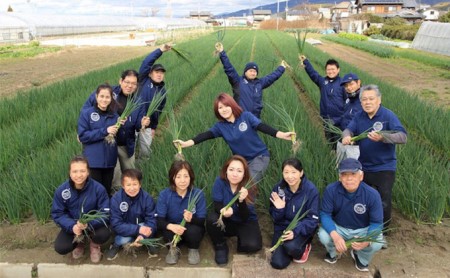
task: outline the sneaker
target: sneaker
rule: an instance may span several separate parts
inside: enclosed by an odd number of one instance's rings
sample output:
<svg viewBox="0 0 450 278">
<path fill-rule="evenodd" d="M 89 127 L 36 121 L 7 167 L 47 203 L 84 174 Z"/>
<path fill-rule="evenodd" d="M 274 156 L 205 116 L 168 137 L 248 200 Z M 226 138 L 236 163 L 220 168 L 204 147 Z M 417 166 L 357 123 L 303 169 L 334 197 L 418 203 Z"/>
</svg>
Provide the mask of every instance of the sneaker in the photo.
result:
<svg viewBox="0 0 450 278">
<path fill-rule="evenodd" d="M 158 255 L 158 251 L 159 251 L 157 247 L 153 246 L 147 246 L 147 249 L 149 257 L 157 257 Z"/>
<path fill-rule="evenodd" d="M 73 259 L 77 259 L 81 258 L 84 254 L 85 244 L 83 243 L 78 243 L 76 248 L 72 251 L 72 255 Z"/>
<path fill-rule="evenodd" d="M 107 260 L 111 261 L 117 258 L 118 256 L 118 255 L 120 248 L 121 247 L 114 244 L 112 244 L 109 249 L 105 252 L 105 255 Z"/>
<path fill-rule="evenodd" d="M 353 249 L 352 248 L 351 253 L 352 258 L 355 262 L 355 267 L 360 271 L 364 272 L 368 272 L 369 270 L 368 265 L 364 265 L 360 262 L 358 257 L 356 253 L 355 253 Z"/>
<path fill-rule="evenodd" d="M 221 244 L 217 244 L 215 247 L 215 260 L 218 265 L 224 265 L 228 263 L 228 256 L 229 250 L 226 242 L 225 242 Z"/>
<path fill-rule="evenodd" d="M 177 252 L 170 252 L 170 250 L 166 256 L 165 261 L 168 264 L 172 265 L 177 263 L 179 258 L 179 253 Z"/>
<path fill-rule="evenodd" d="M 293 262 L 298 263 L 304 263 L 308 260 L 310 252 L 311 252 L 312 247 L 311 243 L 308 243 L 305 248 L 305 250 L 302 255 L 300 259 L 293 259 Z"/>
<path fill-rule="evenodd" d="M 388 244 L 386 240 L 385 240 L 381 248 L 384 249 L 388 249 Z"/>
<path fill-rule="evenodd" d="M 327 253 L 325 258 L 324 261 L 330 264 L 334 264 L 336 263 L 338 259 L 336 255 L 336 257 L 331 257 L 329 253 Z"/>
<path fill-rule="evenodd" d="M 97 244 L 91 241 L 90 246 L 90 258 L 92 263 L 96 263 L 100 262 L 102 255 L 101 251 L 101 247 L 100 244 Z"/>
<path fill-rule="evenodd" d="M 196 265 L 197 264 L 200 262 L 200 257 L 198 249 L 189 249 L 188 252 L 188 263 L 192 265 Z"/>
</svg>

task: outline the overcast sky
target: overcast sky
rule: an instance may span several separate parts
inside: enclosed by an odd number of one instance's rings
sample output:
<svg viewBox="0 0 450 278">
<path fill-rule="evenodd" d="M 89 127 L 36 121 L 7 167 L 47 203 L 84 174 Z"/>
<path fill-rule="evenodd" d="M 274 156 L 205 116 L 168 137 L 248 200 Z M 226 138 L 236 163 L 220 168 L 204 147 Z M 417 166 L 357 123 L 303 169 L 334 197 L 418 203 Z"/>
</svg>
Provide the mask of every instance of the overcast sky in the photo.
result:
<svg viewBox="0 0 450 278">
<path fill-rule="evenodd" d="M 227 12 L 232 12 L 244 9 L 250 9 L 258 6 L 276 2 L 277 0 L 204 0 L 196 0 L 0 0 L 0 11 L 6 11 L 9 4 L 15 12 L 31 12 L 65 14 L 97 14 L 132 15 L 141 16 L 145 14 L 150 14 L 152 9 L 159 9 L 157 16 L 167 16 L 170 12 L 169 6 L 172 10 L 171 14 L 175 17 L 181 17 L 188 16 L 190 11 L 208 11 L 215 15 Z"/>
</svg>

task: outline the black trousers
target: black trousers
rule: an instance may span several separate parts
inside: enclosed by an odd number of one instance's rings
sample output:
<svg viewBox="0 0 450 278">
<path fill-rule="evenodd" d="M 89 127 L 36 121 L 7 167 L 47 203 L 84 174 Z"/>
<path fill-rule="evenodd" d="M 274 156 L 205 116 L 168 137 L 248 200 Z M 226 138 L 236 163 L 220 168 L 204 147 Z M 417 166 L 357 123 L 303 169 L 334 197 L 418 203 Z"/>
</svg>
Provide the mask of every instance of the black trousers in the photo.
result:
<svg viewBox="0 0 450 278">
<path fill-rule="evenodd" d="M 63 230 L 61 230 L 58 235 L 55 241 L 54 247 L 56 252 L 62 255 L 67 254 L 75 249 L 78 243 L 72 243 L 75 236 L 73 233 L 69 233 Z M 102 226 L 92 231 L 94 232 L 89 232 L 89 237 L 93 242 L 97 244 L 101 244 L 105 243 L 110 238 L 111 232 L 108 227 Z"/>
<path fill-rule="evenodd" d="M 109 196 L 110 195 L 111 195 L 112 182 L 114 173 L 114 168 L 90 168 L 90 175 L 93 179 L 102 184 L 105 188 Z"/>
<path fill-rule="evenodd" d="M 315 232 L 313 232 L 310 236 L 306 237 L 299 235 L 291 240 L 282 242 L 284 243 L 278 247 L 272 254 L 270 263 L 273 268 L 278 269 L 283 269 L 287 267 L 291 263 L 292 259 L 300 259 L 305 251 L 307 244 L 312 242 Z M 282 231 L 274 232 L 272 242 L 272 246 L 274 246 L 278 240 L 278 238 L 282 235 Z"/>
<path fill-rule="evenodd" d="M 381 171 L 379 172 L 364 172 L 364 177 L 363 181 L 378 191 L 381 197 L 383 209 L 383 219 L 384 227 L 388 227 L 389 223 L 391 219 L 392 201 L 392 190 L 394 185 L 395 179 L 395 175 L 396 175 L 395 171 Z"/>
<path fill-rule="evenodd" d="M 205 228 L 203 226 L 193 225 L 195 224 L 186 223 L 185 227 L 187 228 L 181 237 L 180 245 L 181 244 L 185 243 L 188 248 L 191 249 L 199 249 L 201 241 L 203 237 L 205 232 Z M 163 237 L 165 242 L 171 242 L 174 236 L 174 234 L 171 230 L 164 229 L 162 232 Z"/>
<path fill-rule="evenodd" d="M 245 252 L 247 253 L 259 251 L 262 247 L 262 238 L 260 229 L 258 221 L 236 222 L 228 218 L 222 218 L 226 226 L 225 231 L 221 231 L 221 229 L 214 224 L 219 219 L 219 214 L 215 212 L 212 212 L 208 214 L 206 222 L 206 230 L 212 241 L 215 246 L 222 243 L 226 242 L 226 237 L 237 236 L 237 252 Z"/>
<path fill-rule="evenodd" d="M 327 131 L 326 126 L 327 126 L 325 123 L 323 124 L 325 137 L 329 144 L 331 144 L 332 149 L 335 150 L 337 149 L 337 142 L 338 142 L 340 138 L 337 134 Z"/>
</svg>

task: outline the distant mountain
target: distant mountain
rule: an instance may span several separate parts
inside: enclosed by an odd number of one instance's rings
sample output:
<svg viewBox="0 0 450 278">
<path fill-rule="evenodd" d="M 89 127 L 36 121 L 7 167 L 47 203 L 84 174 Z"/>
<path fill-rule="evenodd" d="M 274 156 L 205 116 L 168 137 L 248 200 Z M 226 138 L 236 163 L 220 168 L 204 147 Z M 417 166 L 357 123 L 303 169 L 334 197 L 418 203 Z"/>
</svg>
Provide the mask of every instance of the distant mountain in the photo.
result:
<svg viewBox="0 0 450 278">
<path fill-rule="evenodd" d="M 275 3 L 258 6 L 251 9 L 240 10 L 238 11 L 216 15 L 216 17 L 236 17 L 247 16 L 252 14 L 252 10 L 270 10 L 273 14 L 277 13 L 277 1 L 273 2 Z M 287 1 L 279 2 L 279 11 L 281 12 L 285 11 L 286 3 L 288 7 L 294 7 L 298 5 L 303 4 L 306 2 L 309 4 L 332 4 L 336 3 L 337 4 L 344 1 L 351 1 L 349 0 L 339 0 L 335 1 L 331 0 L 291 0 Z M 438 3 L 446 2 L 442 0 L 415 0 L 419 3 L 424 4 L 434 5 Z"/>
</svg>

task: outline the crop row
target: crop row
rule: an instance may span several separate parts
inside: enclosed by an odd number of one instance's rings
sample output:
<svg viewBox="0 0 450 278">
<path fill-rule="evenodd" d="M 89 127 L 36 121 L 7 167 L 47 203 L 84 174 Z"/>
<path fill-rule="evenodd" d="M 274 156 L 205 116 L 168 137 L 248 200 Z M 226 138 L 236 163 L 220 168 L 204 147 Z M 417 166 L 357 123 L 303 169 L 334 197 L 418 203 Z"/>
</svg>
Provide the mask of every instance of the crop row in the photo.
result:
<svg viewBox="0 0 450 278">
<path fill-rule="evenodd" d="M 0 102 L 1 105 L 12 104 L 15 109 L 4 117 L 10 118 L 11 123 L 1 126 L 2 169 L 0 173 L 1 183 L 5 188 L 0 194 L 0 218 L 16 223 L 31 213 L 40 221 L 46 221 L 49 216 L 50 206 L 54 189 L 67 178 L 67 162 L 73 154 L 81 153 L 81 147 L 76 140 L 76 128 L 79 111 L 86 98 L 98 84 L 111 80 L 112 85 L 125 68 L 139 68 L 142 58 L 129 61 L 107 69 L 88 73 L 80 77 L 63 81 L 39 90 L 33 90 L 34 96 L 29 98 L 25 92 L 15 98 Z M 169 70 L 166 76 L 169 97 L 168 106 L 175 104 L 183 99 L 186 95 L 210 70 L 214 63 L 214 59 L 204 59 L 205 53 L 211 55 L 210 46 L 203 44 L 208 40 L 214 43 L 214 38 L 212 34 L 200 40 L 194 40 L 177 46 L 190 53 L 192 61 L 204 61 L 203 64 L 193 66 L 187 63 L 180 63 L 180 59 L 170 52 L 163 55 L 158 61 L 164 64 Z M 26 111 L 34 117 L 27 117 L 27 112 L 20 116 L 12 116 L 15 111 Z M 231 41 L 239 39 L 239 33 L 234 36 L 229 36 Z M 35 100 L 39 105 L 32 101 L 20 101 L 26 99 Z M 7 160 L 10 164 L 2 164 Z M 52 97 L 54 94 L 61 97 Z"/>
<path fill-rule="evenodd" d="M 355 68 L 344 62 L 340 61 L 341 73 L 356 72 L 365 84 L 378 84 L 382 92 L 390 92 L 382 95 L 383 105 L 394 111 L 405 125 L 409 134 L 408 143 L 403 146 L 398 146 L 398 165 L 397 180 L 394 189 L 394 202 L 401 212 L 417 221 L 430 221 L 437 224 L 449 211 L 449 165 L 447 157 L 449 153 L 449 147 L 446 143 L 449 137 L 448 130 L 445 126 L 449 119 L 448 112 L 425 103 L 392 85 L 381 81 L 360 70 Z M 285 38 L 279 33 L 270 33 L 271 40 L 283 53 L 288 61 L 295 61 L 296 57 L 295 43 L 293 39 Z M 317 110 L 319 97 L 317 88 L 303 70 L 298 70 L 295 75 L 299 82 L 304 85 L 308 95 L 316 105 Z M 330 57 L 326 54 L 308 45 L 306 53 L 320 74 L 324 74 L 323 66 Z"/>
<path fill-rule="evenodd" d="M 48 123 L 57 122 L 47 126 L 50 137 L 29 149 L 29 145 L 22 145 L 22 153 L 9 163 L 0 174 L 4 190 L 0 191 L 0 219 L 7 219 L 12 222 L 19 222 L 31 212 L 41 221 L 48 220 L 51 201 L 54 189 L 67 177 L 67 161 L 76 153 L 80 153 L 81 147 L 77 141 L 75 131 L 79 108 L 88 95 L 97 84 L 104 82 L 106 75 L 109 80 L 115 80 L 123 68 L 138 68 L 140 60 L 136 59 L 118 66 L 61 82 L 63 94 L 51 86 L 46 89 L 38 90 L 43 97 L 60 94 L 64 101 L 57 98 L 47 102 L 41 100 L 37 95 L 33 97 L 44 106 L 35 105 L 29 100 L 15 108 L 32 111 L 33 118 L 29 118 L 26 113 L 1 127 L 2 134 L 8 130 L 10 137 L 3 137 L 1 142 L 13 148 L 23 134 L 14 130 L 14 121 L 20 127 L 35 117 L 39 119 L 36 124 L 27 126 L 31 134 L 41 134 L 36 129 L 44 129 L 38 122 Z M 388 95 L 383 95 L 383 104 L 397 113 L 410 133 L 408 144 L 398 148 L 398 174 L 394 192 L 394 202 L 401 212 L 417 221 L 428 221 L 437 223 L 449 209 L 448 161 L 442 158 L 448 153 L 448 147 L 445 143 L 447 129 L 448 113 L 428 105 L 389 84 L 383 82 L 345 63 L 341 63 L 342 72 L 354 71 L 362 78 L 365 84 L 372 83 L 379 84 L 382 92 L 389 91 Z M 293 66 L 293 71 L 289 71 L 273 85 L 264 91 L 264 102 L 283 106 L 291 115 L 297 111 L 296 130 L 303 145 L 297 155 L 303 162 L 306 175 L 321 189 L 337 178 L 333 157 L 323 137 L 321 125 L 316 116 L 319 100 L 318 89 L 308 78 L 303 70 L 296 69 L 297 55 L 295 40 L 287 34 L 276 32 L 227 31 L 224 42 L 225 50 L 239 73 L 250 59 L 258 62 L 260 76 L 271 73 L 284 58 Z M 180 139 L 187 140 L 211 127 L 216 121 L 213 111 L 213 101 L 219 92 L 232 92 L 217 56 L 212 57 L 216 35 L 209 35 L 202 38 L 179 44 L 178 47 L 191 53 L 192 66 L 182 62 L 169 52 L 159 60 L 169 69 L 166 78 L 169 95 L 167 107 L 160 125 L 158 136 L 153 145 L 151 158 L 139 165 L 144 173 L 143 187 L 155 197 L 161 189 L 167 187 L 167 173 L 175 151 L 167 127 L 171 122 L 164 121 L 168 113 L 174 113 L 182 128 Z M 206 187 L 206 196 L 210 196 L 209 190 L 225 159 L 232 154 L 223 139 L 215 139 L 182 151 L 195 170 L 197 187 Z M 290 155 L 290 142 L 277 139 L 261 134 L 271 153 L 271 162 L 265 177 L 259 186 L 261 194 L 258 200 L 265 208 L 268 204 L 268 195 L 274 183 L 281 178 L 281 162 Z M 323 74 L 323 65 L 329 56 L 307 45 L 306 54 L 318 70 Z M 263 121 L 282 130 L 281 121 L 267 106 L 262 113 Z M 65 119 L 60 122 L 53 119 L 59 107 L 71 110 L 58 116 Z M 298 97 L 304 90 L 314 106 L 301 102 Z M 430 126 L 420 126 L 433 118 L 435 133 Z M 89 83 L 83 90 L 74 90 L 81 83 Z M 71 103 L 72 108 L 66 108 L 67 103 Z M 26 98 L 24 94 L 15 99 Z M 407 108 L 416 110 L 411 114 Z M 65 125 L 60 131 L 59 125 Z"/>
</svg>

